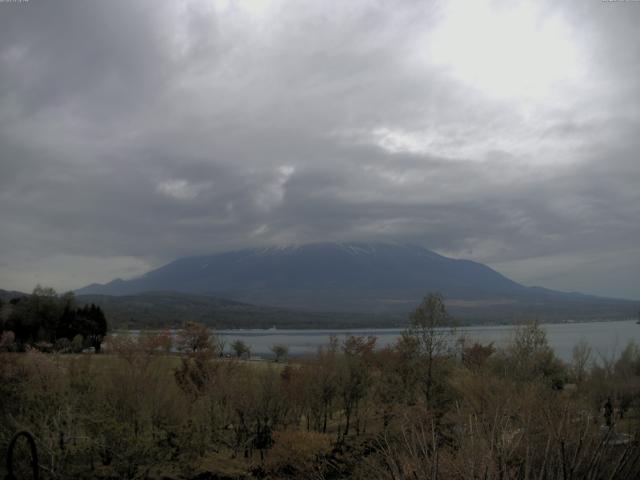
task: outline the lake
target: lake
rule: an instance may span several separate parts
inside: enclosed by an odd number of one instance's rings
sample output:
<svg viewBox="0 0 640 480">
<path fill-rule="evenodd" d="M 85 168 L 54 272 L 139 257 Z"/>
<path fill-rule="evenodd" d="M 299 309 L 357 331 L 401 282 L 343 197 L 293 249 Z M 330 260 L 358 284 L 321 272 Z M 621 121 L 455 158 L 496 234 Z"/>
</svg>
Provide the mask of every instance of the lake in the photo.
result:
<svg viewBox="0 0 640 480">
<path fill-rule="evenodd" d="M 331 335 L 335 335 L 342 339 L 349 335 L 376 336 L 378 348 L 394 342 L 402 333 L 404 329 L 392 328 L 392 329 L 298 330 L 220 330 L 215 333 L 227 341 L 227 347 L 232 340 L 240 339 L 250 346 L 253 356 L 262 357 L 272 357 L 270 347 L 275 344 L 281 344 L 289 346 L 289 356 L 301 356 L 315 353 L 319 347 L 327 344 Z M 549 344 L 560 358 L 570 361 L 574 346 L 581 341 L 585 341 L 591 346 L 595 359 L 604 358 L 610 359 L 620 353 L 631 340 L 640 344 L 640 326 L 633 319 L 624 321 L 611 321 L 576 323 L 543 324 Z M 469 341 L 492 342 L 498 347 L 506 345 L 513 336 L 514 326 L 481 326 L 461 327 L 456 330 L 456 336 L 464 335 Z"/>
</svg>

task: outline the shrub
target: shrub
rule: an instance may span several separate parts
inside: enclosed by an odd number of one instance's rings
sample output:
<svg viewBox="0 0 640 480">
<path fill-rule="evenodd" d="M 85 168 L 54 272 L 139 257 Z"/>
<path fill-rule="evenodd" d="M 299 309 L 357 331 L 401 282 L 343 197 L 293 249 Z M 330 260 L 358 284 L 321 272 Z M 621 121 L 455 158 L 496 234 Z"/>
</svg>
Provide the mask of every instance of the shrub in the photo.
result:
<svg viewBox="0 0 640 480">
<path fill-rule="evenodd" d="M 71 344 L 71 351 L 74 353 L 81 353 L 84 345 L 84 339 L 82 335 L 78 334 L 72 339 Z"/>
<path fill-rule="evenodd" d="M 71 349 L 71 341 L 67 338 L 64 337 L 62 338 L 57 339 L 54 345 L 53 350 L 60 353 L 65 353 L 70 351 Z"/>
<path fill-rule="evenodd" d="M 324 459 L 331 451 L 332 445 L 330 436 L 322 433 L 293 430 L 276 431 L 273 435 L 274 444 L 267 454 L 263 467 L 266 474 L 270 475 L 294 478 L 309 478 L 314 474 L 318 475 L 327 469 L 328 465 Z"/>
<path fill-rule="evenodd" d="M 15 334 L 11 331 L 4 331 L 0 336 L 0 352 L 10 352 L 16 350 L 15 338 Z"/>
</svg>

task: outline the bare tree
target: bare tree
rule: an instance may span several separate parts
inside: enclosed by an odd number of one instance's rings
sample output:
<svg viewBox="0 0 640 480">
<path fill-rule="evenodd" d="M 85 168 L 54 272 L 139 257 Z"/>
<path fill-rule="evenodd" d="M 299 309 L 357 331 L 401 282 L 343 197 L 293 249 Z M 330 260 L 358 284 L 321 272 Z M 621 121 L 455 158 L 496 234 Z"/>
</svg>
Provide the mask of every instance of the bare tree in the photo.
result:
<svg viewBox="0 0 640 480">
<path fill-rule="evenodd" d="M 187 322 L 184 329 L 178 334 L 177 345 L 178 343 L 178 349 L 184 352 L 193 353 L 204 350 L 215 350 L 215 337 L 209 328 L 202 324 L 194 322 Z"/>
<path fill-rule="evenodd" d="M 417 344 L 418 353 L 425 364 L 424 385 L 424 392 L 427 403 L 431 401 L 434 376 L 434 365 L 437 358 L 448 353 L 452 345 L 451 341 L 455 332 L 452 324 L 452 320 L 445 307 L 442 295 L 438 293 L 431 293 L 425 297 L 423 301 L 410 316 L 410 324 L 405 334 L 413 338 Z"/>
<path fill-rule="evenodd" d="M 350 336 L 344 340 L 342 347 L 343 354 L 338 377 L 338 381 L 343 402 L 343 408 L 346 422 L 344 432 L 345 436 L 349 434 L 351 420 L 354 415 L 358 420 L 358 412 L 360 405 L 364 400 L 371 385 L 370 358 L 375 347 L 377 337 Z M 360 423 L 359 420 L 356 424 L 356 434 L 360 433 Z"/>
<path fill-rule="evenodd" d="M 572 352 L 572 357 L 571 368 L 575 382 L 580 384 L 584 380 L 587 372 L 588 364 L 591 359 L 592 353 L 591 347 L 583 340 L 582 340 L 575 345 Z"/>
<path fill-rule="evenodd" d="M 225 339 L 221 336 L 217 336 L 216 339 L 216 346 L 217 352 L 220 357 L 224 356 L 224 351 L 227 343 Z"/>
</svg>

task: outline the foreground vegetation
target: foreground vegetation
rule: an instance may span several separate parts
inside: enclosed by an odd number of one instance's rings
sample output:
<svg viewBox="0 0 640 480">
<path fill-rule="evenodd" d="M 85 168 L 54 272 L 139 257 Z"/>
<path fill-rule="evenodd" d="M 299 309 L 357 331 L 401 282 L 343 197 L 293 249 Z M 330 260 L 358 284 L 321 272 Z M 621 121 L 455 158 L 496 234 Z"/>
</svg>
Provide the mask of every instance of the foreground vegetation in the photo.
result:
<svg viewBox="0 0 640 480">
<path fill-rule="evenodd" d="M 132 338 L 123 336 L 107 339 L 107 352 L 99 355 L 43 353 L 31 348 L 25 353 L 0 353 L 0 448 L 5 449 L 11 437 L 19 430 L 31 431 L 37 443 L 42 478 L 250 478 L 383 479 L 640 478 L 640 450 L 637 435 L 640 424 L 640 348 L 631 343 L 617 359 L 594 359 L 587 344 L 576 347 L 572 362 L 566 364 L 557 359 L 547 344 L 544 331 L 534 323 L 518 328 L 509 346 L 501 349 L 457 339 L 453 330 L 441 327 L 450 322 L 439 295 L 428 296 L 411 317 L 411 326 L 395 345 L 377 350 L 375 337 L 333 339 L 313 357 L 293 363 L 270 363 L 220 358 L 221 345 L 207 329 L 191 324 L 173 344 L 169 334 L 155 334 Z M 19 467 L 25 469 L 29 457 L 21 451 Z"/>
</svg>

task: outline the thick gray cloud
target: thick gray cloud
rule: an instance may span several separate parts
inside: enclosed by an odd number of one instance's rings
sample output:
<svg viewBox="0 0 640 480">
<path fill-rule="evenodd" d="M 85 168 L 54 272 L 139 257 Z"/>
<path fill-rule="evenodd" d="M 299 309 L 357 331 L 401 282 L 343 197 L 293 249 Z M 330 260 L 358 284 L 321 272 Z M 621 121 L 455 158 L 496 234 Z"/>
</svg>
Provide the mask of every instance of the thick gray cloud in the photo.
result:
<svg viewBox="0 0 640 480">
<path fill-rule="evenodd" d="M 323 240 L 399 240 L 417 243 L 445 254 L 482 260 L 522 283 L 640 299 L 640 73 L 639 2 L 525 2 L 513 4 L 482 2 L 319 1 L 299 2 L 246 0 L 181 2 L 69 0 L 53 2 L 31 0 L 25 3 L 0 3 L 0 287 L 30 289 L 38 281 L 61 289 L 138 274 L 175 257 L 249 246 Z"/>
</svg>

